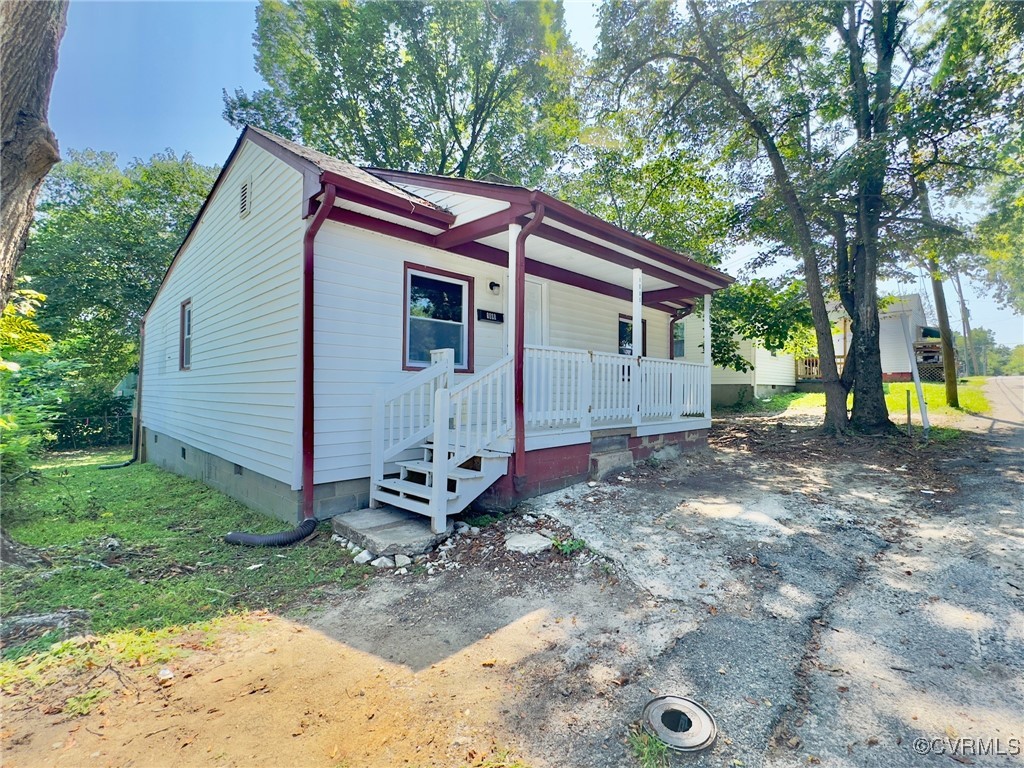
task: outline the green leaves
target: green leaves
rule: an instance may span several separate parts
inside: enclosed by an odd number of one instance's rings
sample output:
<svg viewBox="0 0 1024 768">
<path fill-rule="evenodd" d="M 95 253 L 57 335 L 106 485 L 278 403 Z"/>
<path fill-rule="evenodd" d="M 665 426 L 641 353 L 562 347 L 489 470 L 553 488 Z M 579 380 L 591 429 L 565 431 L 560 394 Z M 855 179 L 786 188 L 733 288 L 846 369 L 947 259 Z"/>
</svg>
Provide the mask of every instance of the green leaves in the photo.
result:
<svg viewBox="0 0 1024 768">
<path fill-rule="evenodd" d="M 58 165 L 44 183 L 36 220 L 21 267 L 22 273 L 33 276 L 33 285 L 49 297 L 36 317 L 41 329 L 58 339 L 57 356 L 78 357 L 93 362 L 92 376 L 109 388 L 134 367 L 139 323 L 165 271 L 213 183 L 216 169 L 197 164 L 188 154 L 180 158 L 170 152 L 155 155 L 147 162 L 135 161 L 122 171 L 113 154 L 89 150 L 69 152 L 69 159 Z"/>
<path fill-rule="evenodd" d="M 569 88 L 573 52 L 565 34 L 561 5 L 547 0 L 531 2 L 469 0 L 336 2 L 263 0 L 257 10 L 256 65 L 269 87 L 250 95 L 237 89 L 232 97 L 225 93 L 225 118 L 237 127 L 250 122 L 329 153 L 361 164 L 450 175 L 481 177 L 493 173 L 518 183 L 535 183 L 574 131 L 576 109 Z"/>
</svg>

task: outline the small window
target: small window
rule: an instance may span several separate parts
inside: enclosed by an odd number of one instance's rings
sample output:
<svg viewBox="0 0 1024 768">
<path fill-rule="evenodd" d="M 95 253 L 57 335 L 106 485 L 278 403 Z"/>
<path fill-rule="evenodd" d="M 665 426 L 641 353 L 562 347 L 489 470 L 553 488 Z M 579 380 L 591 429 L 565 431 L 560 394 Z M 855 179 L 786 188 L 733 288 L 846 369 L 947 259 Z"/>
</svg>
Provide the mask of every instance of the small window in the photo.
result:
<svg viewBox="0 0 1024 768">
<path fill-rule="evenodd" d="M 189 370 L 191 366 L 192 338 L 193 328 L 193 313 L 191 300 L 187 300 L 181 304 L 180 315 L 180 335 L 179 358 L 179 368 L 182 370 Z"/>
<path fill-rule="evenodd" d="M 671 355 L 671 359 L 681 359 L 685 357 L 685 325 L 681 318 L 672 322 Z"/>
<path fill-rule="evenodd" d="M 249 214 L 251 207 L 252 187 L 251 178 L 246 178 L 240 186 L 239 211 L 240 218 L 244 218 Z"/>
<path fill-rule="evenodd" d="M 471 370 L 472 298 L 472 278 L 406 265 L 406 338 L 404 367 L 419 368 L 429 365 L 431 350 L 450 348 L 455 350 L 455 368 L 464 371 Z"/>
<path fill-rule="evenodd" d="M 633 341 L 632 337 L 633 325 L 631 318 L 620 314 L 619 321 L 619 354 L 630 356 L 634 356 L 632 345 Z M 646 320 L 642 320 L 642 344 L 643 348 L 640 355 L 647 356 L 647 327 Z"/>
</svg>

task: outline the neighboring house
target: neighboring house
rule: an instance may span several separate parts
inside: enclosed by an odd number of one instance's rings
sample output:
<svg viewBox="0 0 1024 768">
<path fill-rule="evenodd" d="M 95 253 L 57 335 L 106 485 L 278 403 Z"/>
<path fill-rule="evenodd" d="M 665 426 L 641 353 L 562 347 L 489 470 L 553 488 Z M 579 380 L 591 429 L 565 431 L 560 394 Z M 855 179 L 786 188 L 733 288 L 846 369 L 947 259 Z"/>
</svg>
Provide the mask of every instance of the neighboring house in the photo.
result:
<svg viewBox="0 0 1024 768">
<path fill-rule="evenodd" d="M 601 221 L 541 192 L 508 185 L 373 169 L 364 170 L 251 127 L 244 130 L 144 318 L 140 391 L 143 459 L 184 475 L 199 478 L 266 513 L 292 522 L 385 503 L 428 515 L 436 531 L 482 494 L 489 505 L 508 507 L 514 500 L 568 485 L 622 461 L 644 458 L 660 447 L 701 443 L 710 427 L 709 295 L 733 281 L 729 276 Z M 693 340 L 674 360 L 674 334 Z M 700 301 L 703 312 L 685 317 Z"/>
<path fill-rule="evenodd" d="M 884 297 L 880 300 L 879 323 L 879 343 L 883 382 L 912 381 L 912 369 L 904 326 L 905 317 L 920 375 L 923 380 L 942 381 L 943 376 L 940 334 L 938 329 L 928 326 L 920 294 Z M 852 343 L 851 320 L 841 306 L 836 306 L 829 315 L 837 332 L 832 335 L 840 372 Z M 818 358 L 808 357 L 797 361 L 797 378 L 803 382 L 821 379 Z"/>
<path fill-rule="evenodd" d="M 137 389 L 138 375 L 132 372 L 125 375 L 111 391 L 117 397 L 129 397 L 134 398 Z"/>
<path fill-rule="evenodd" d="M 711 391 L 712 403 L 716 405 L 732 405 L 750 401 L 754 398 L 764 398 L 794 390 L 796 382 L 796 362 L 793 355 L 782 351 L 772 352 L 750 340 L 740 339 L 739 344 L 739 354 L 753 366 L 743 373 L 730 368 L 713 367 L 711 375 Z"/>
</svg>

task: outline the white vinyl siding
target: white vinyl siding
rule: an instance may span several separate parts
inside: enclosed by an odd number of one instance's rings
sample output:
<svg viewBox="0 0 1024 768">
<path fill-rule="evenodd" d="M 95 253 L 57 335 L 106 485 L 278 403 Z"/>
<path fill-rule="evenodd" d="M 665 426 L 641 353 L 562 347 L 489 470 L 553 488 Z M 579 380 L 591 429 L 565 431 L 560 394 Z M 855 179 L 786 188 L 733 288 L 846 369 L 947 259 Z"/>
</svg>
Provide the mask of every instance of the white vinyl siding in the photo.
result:
<svg viewBox="0 0 1024 768">
<path fill-rule="evenodd" d="M 711 385 L 732 385 L 736 384 L 753 385 L 754 381 L 754 373 L 752 369 L 745 372 L 740 372 L 731 368 L 713 367 L 711 374 Z M 756 363 L 756 358 L 754 345 L 750 340 L 740 339 L 738 343 L 738 353 L 750 364 Z M 758 384 L 761 384 L 759 373 L 757 377 Z"/>
<path fill-rule="evenodd" d="M 303 221 L 300 216 L 302 181 L 299 173 L 253 144 L 245 142 L 175 266 L 166 279 L 147 319 L 142 404 L 145 427 L 295 487 L 298 457 L 296 440 L 300 362 L 300 316 Z M 190 371 L 179 371 L 180 304 L 189 298 L 194 312 Z M 239 217 L 239 189 L 244 180 L 249 183 L 249 216 Z"/>
<path fill-rule="evenodd" d="M 315 378 L 316 414 L 315 483 L 368 477 L 372 404 L 377 391 L 413 374 L 403 371 L 404 279 L 406 262 L 474 278 L 473 309 L 506 313 L 506 269 L 472 259 L 329 221 L 321 229 L 316 239 L 315 342 L 317 365 Z M 472 339 L 475 372 L 481 371 L 504 356 L 506 323 L 500 325 L 474 319 Z M 501 285 L 499 296 L 492 293 L 488 286 L 493 281 Z"/>
<path fill-rule="evenodd" d="M 781 386 L 795 386 L 795 360 L 793 356 L 782 351 L 778 351 L 774 357 L 768 349 L 757 347 L 755 360 L 756 368 L 756 381 L 759 388 L 772 385 Z"/>
<path fill-rule="evenodd" d="M 632 316 L 632 305 L 630 301 L 615 299 L 562 283 L 543 281 L 548 283 L 549 288 L 550 346 L 613 353 L 619 353 L 619 325 L 620 315 Z M 647 345 L 648 357 L 669 358 L 669 327 L 670 316 L 664 312 L 645 307 L 642 316 L 647 325 Z"/>
</svg>

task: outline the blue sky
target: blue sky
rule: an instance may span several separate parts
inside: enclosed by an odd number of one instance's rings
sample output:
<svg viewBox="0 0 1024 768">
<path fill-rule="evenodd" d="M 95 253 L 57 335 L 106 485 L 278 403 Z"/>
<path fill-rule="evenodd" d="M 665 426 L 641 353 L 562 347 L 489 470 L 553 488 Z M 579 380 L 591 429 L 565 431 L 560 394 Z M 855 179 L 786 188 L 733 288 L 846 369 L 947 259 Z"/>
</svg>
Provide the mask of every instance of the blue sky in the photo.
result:
<svg viewBox="0 0 1024 768">
<path fill-rule="evenodd" d="M 255 28 L 255 2 L 162 2 L 155 0 L 104 2 L 72 0 L 50 103 L 50 121 L 63 151 L 88 148 L 115 152 L 123 164 L 136 157 L 145 158 L 169 148 L 179 154 L 190 152 L 200 163 L 219 164 L 225 160 L 238 134 L 222 117 L 222 90 L 240 87 L 250 92 L 262 84 L 254 68 L 252 36 Z M 973 326 L 993 329 L 999 342 L 1011 346 L 1024 343 L 1024 319 L 1000 309 L 972 288 L 970 302 Z M 587 0 L 566 1 L 566 19 L 575 43 L 589 50 L 595 42 L 595 4 Z M 947 295 L 954 327 L 959 327 L 959 314 L 951 288 Z M 726 267 L 735 272 L 743 264 L 741 254 Z"/>
</svg>

